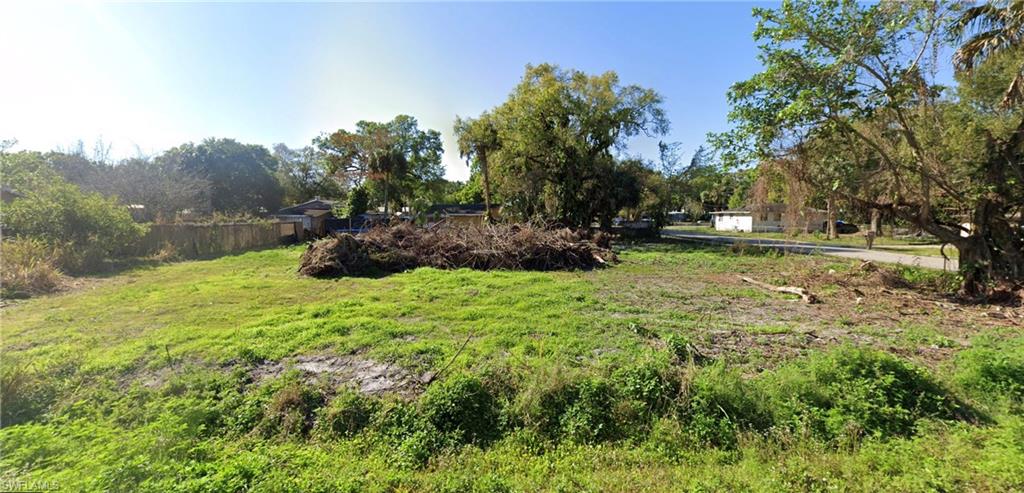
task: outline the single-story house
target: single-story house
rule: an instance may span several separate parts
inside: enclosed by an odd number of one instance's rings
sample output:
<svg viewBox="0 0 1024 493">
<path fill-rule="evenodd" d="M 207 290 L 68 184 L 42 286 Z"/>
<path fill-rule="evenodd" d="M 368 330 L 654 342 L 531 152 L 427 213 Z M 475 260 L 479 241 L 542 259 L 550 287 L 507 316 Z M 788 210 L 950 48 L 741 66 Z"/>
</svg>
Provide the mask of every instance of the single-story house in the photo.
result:
<svg viewBox="0 0 1024 493">
<path fill-rule="evenodd" d="M 273 216 L 282 221 L 301 221 L 305 231 L 316 236 L 323 236 L 327 232 L 326 221 L 333 217 L 333 210 L 336 204 L 336 201 L 324 200 L 316 197 L 315 199 L 281 209 Z"/>
<path fill-rule="evenodd" d="M 364 232 L 368 230 L 376 224 L 382 221 L 375 219 L 372 215 L 366 214 L 362 214 L 352 217 L 334 218 L 330 218 L 325 221 L 325 227 L 328 232 L 335 233 L 347 233 L 356 234 Z"/>
<path fill-rule="evenodd" d="M 691 216 L 688 212 L 684 211 L 671 211 L 667 213 L 667 221 L 672 224 L 682 223 L 690 220 Z"/>
<path fill-rule="evenodd" d="M 481 225 L 485 223 L 486 218 L 485 214 L 486 208 L 485 204 L 437 204 L 432 206 L 423 213 L 427 226 L 442 222 L 450 224 L 471 225 Z M 492 218 L 497 218 L 500 211 L 500 207 L 492 204 L 491 209 L 491 214 Z"/>
<path fill-rule="evenodd" d="M 739 210 L 730 210 L 711 212 L 712 220 L 715 230 L 720 231 L 747 232 L 781 232 L 787 228 L 796 228 L 810 232 L 817 231 L 825 231 L 827 226 L 827 212 L 819 209 L 807 208 L 800 210 L 798 215 L 785 218 L 788 207 L 784 204 L 768 204 Z"/>
</svg>

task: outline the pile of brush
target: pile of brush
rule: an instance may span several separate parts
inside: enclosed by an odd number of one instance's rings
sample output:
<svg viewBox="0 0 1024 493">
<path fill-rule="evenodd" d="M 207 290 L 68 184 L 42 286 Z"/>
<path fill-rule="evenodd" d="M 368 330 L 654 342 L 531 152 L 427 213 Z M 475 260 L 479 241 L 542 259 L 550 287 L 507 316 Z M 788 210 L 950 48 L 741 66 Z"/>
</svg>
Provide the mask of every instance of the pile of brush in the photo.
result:
<svg viewBox="0 0 1024 493">
<path fill-rule="evenodd" d="M 442 226 L 431 228 L 420 228 L 407 223 L 394 226 L 376 228 L 357 236 L 343 234 L 323 239 L 311 244 L 303 256 L 299 272 L 305 275 L 320 277 L 364 274 L 373 271 L 396 272 L 423 266 L 445 269 L 469 268 L 483 270 L 496 269 L 519 270 L 567 270 L 590 269 L 618 261 L 615 255 L 609 248 L 608 236 L 600 233 L 591 238 L 588 233 L 562 229 L 549 229 L 526 225 Z"/>
</svg>

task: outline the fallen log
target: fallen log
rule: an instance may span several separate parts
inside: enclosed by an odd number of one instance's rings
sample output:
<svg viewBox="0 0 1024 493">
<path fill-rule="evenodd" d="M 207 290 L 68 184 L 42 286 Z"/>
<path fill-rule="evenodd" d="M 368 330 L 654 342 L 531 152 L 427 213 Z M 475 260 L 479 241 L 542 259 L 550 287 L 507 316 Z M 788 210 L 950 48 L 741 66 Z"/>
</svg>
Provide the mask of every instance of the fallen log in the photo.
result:
<svg viewBox="0 0 1024 493">
<path fill-rule="evenodd" d="M 799 295 L 803 301 L 810 304 L 816 303 L 819 301 L 817 297 L 808 291 L 802 288 L 789 286 L 776 286 L 755 280 L 751 278 L 743 276 L 740 276 L 741 280 L 767 290 L 785 293 Z"/>
</svg>

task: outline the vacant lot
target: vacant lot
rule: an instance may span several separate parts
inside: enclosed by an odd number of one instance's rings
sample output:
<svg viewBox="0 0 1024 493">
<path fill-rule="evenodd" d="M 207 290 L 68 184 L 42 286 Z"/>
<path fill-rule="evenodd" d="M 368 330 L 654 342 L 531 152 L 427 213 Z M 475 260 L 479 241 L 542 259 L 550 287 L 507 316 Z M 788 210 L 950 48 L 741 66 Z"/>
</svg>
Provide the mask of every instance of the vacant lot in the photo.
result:
<svg viewBox="0 0 1024 493">
<path fill-rule="evenodd" d="M 1024 340 L 1015 310 L 954 303 L 942 293 L 954 281 L 941 274 L 907 269 L 892 271 L 824 257 L 791 256 L 657 244 L 627 248 L 616 267 L 588 272 L 498 272 L 418 270 L 377 278 L 312 279 L 296 276 L 300 247 L 136 270 L 68 293 L 22 302 L 3 309 L 3 418 L 1 467 L 6 480 L 38 481 L 66 490 L 160 491 L 519 490 L 798 490 L 1004 491 L 1024 488 Z M 812 304 L 744 282 L 740 277 L 810 289 L 822 302 Z"/>
</svg>

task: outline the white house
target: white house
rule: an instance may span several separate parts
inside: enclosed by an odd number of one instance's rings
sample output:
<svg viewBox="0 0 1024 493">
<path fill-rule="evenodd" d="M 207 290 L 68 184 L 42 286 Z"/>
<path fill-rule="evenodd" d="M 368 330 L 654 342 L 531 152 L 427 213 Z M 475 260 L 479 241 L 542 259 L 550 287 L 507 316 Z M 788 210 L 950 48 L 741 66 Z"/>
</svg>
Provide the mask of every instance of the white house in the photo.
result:
<svg viewBox="0 0 1024 493">
<path fill-rule="evenodd" d="M 826 230 L 827 221 L 827 212 L 819 209 L 805 208 L 796 215 L 784 219 L 787 208 L 786 204 L 769 204 L 748 209 L 711 212 L 714 228 L 718 231 L 749 232 L 783 232 L 787 227 L 804 230 L 809 232 Z"/>
</svg>

